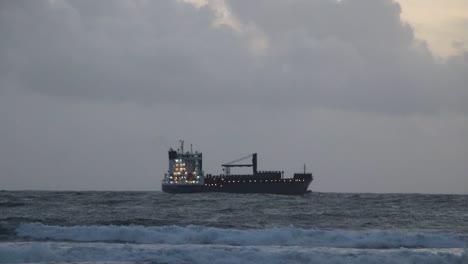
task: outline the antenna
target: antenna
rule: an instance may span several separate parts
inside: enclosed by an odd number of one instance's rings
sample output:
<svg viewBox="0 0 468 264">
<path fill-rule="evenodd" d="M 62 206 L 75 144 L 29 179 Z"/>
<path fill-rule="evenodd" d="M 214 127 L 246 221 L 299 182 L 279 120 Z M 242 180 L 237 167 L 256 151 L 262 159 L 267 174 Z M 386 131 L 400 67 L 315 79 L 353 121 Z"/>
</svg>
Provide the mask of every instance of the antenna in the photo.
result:
<svg viewBox="0 0 468 264">
<path fill-rule="evenodd" d="M 304 162 L 304 174 L 306 174 L 306 164 Z"/>
<path fill-rule="evenodd" d="M 179 140 L 179 141 L 181 144 L 180 148 L 181 154 L 184 154 L 184 141 L 183 140 Z"/>
<path fill-rule="evenodd" d="M 192 154 L 193 153 L 192 148 L 192 144 L 190 144 L 190 153 Z"/>
</svg>

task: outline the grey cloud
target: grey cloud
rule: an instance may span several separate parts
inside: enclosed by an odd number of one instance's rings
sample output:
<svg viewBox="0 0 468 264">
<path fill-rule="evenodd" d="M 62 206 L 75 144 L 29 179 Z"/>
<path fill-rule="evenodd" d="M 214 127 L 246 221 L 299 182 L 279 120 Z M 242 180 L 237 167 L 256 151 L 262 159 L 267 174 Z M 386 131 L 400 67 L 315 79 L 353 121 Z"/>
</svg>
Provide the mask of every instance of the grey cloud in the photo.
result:
<svg viewBox="0 0 468 264">
<path fill-rule="evenodd" d="M 254 25 L 268 40 L 268 51 L 263 57 L 251 54 L 247 37 L 226 26 L 214 27 L 215 12 L 206 6 L 198 9 L 188 4 L 168 0 L 151 2 L 114 1 L 110 2 L 66 1 L 51 4 L 47 1 L 9 3 L 3 6 L 1 34 L 8 40 L 2 45 L 2 68 L 15 78 L 20 87 L 47 94 L 98 100 L 134 101 L 147 103 L 174 102 L 189 104 L 195 101 L 203 104 L 240 103 L 269 105 L 273 101 L 285 106 L 297 105 L 389 113 L 434 112 L 447 107 L 454 111 L 467 111 L 465 103 L 453 103 L 460 100 L 460 83 L 466 82 L 466 76 L 457 76 L 463 80 L 453 82 L 452 76 L 445 73 L 422 44 L 415 40 L 412 29 L 399 20 L 400 7 L 392 1 L 355 0 L 338 2 L 325 0 L 313 1 L 282 1 L 228 2 L 234 13 L 245 25 Z M 457 72 L 463 71 L 468 62 L 461 57 L 458 64 L 446 63 Z M 440 95 L 440 90 L 449 90 L 453 96 Z"/>
<path fill-rule="evenodd" d="M 203 90 L 212 74 L 209 70 L 215 61 L 229 60 L 228 66 L 243 57 L 235 54 L 237 40 L 226 28 L 211 30 L 212 19 L 208 11 L 196 10 L 189 5 L 177 3 L 173 1 L 162 1 L 156 6 L 134 6 L 134 15 L 129 9 L 127 14 L 108 13 L 102 17 L 88 11 L 81 1 L 73 2 L 69 5 L 52 6 L 44 0 L 42 8 L 5 8 L 4 12 L 7 16 L 5 33 L 11 44 L 2 50 L 7 52 L 10 59 L 3 62 L 6 68 L 16 69 L 13 73 L 23 88 L 54 95 L 83 97 L 97 100 L 115 99 L 123 101 L 173 101 L 183 92 L 196 94 L 195 88 Z M 14 24 L 14 19 L 23 18 L 29 22 L 22 25 Z M 214 45 L 215 39 L 214 35 L 221 40 Z M 113 2 L 109 5 L 117 5 L 124 2 Z M 38 19 L 27 20 L 30 16 Z M 224 89 L 221 85 L 216 89 Z M 112 12 L 115 8 L 106 11 Z M 226 49 L 232 52 L 225 53 Z M 208 64 L 208 70 L 204 64 Z"/>
<path fill-rule="evenodd" d="M 392 1 L 373 1 L 363 0 L 338 2 L 325 0 L 321 1 L 257 1 L 253 4 L 236 1 L 230 2 L 234 12 L 244 20 L 257 25 L 269 36 L 273 54 L 281 54 L 274 64 L 284 63 L 292 69 L 288 75 L 281 75 L 284 82 L 297 85 L 302 97 L 311 100 L 311 104 L 326 107 L 392 113 L 433 112 L 445 108 L 454 101 L 456 97 L 448 97 L 440 92 L 449 90 L 455 92 L 461 87 L 458 83 L 451 83 L 452 76 L 448 75 L 430 53 L 423 42 L 415 39 L 412 29 L 400 20 L 400 7 Z M 466 108 L 459 103 L 453 110 L 466 112 Z M 448 61 L 446 67 L 454 67 Z M 466 80 L 464 75 L 458 75 Z"/>
</svg>

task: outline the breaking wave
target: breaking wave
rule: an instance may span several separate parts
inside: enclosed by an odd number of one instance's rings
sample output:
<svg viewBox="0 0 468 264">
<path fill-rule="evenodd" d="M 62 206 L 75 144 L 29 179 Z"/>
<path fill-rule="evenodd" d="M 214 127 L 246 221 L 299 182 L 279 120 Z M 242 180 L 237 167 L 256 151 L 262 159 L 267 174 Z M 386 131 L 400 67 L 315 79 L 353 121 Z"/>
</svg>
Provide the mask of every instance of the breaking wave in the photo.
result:
<svg viewBox="0 0 468 264">
<path fill-rule="evenodd" d="M 356 231 L 334 230 L 305 229 L 293 227 L 242 230 L 197 226 L 182 227 L 178 226 L 159 226 L 155 227 L 137 226 L 73 226 L 69 227 L 44 225 L 39 223 L 19 224 L 16 230 L 16 236 L 24 239 L 56 241 L 97 242 L 120 242 L 142 244 L 157 244 L 180 245 L 187 244 L 210 245 L 251 246 L 295 246 L 376 249 L 421 248 L 466 248 L 468 241 L 468 236 L 450 234 L 411 233 L 398 231 Z"/>
<path fill-rule="evenodd" d="M 13 242 L 13 243 L 0 243 L 0 263 L 25 263 L 64 262 L 121 263 L 125 262 L 138 263 L 219 263 L 223 264 L 246 263 L 266 263 L 270 264 L 283 263 L 294 264 L 311 263 L 358 264 L 376 263 L 383 264 L 395 263 L 404 264 L 413 264 L 418 263 L 431 264 L 440 263 L 465 264 L 468 260 L 467 252 L 461 249 L 391 249 L 387 250 L 377 249 L 360 249 L 314 248 L 302 247 L 254 246 L 200 245 L 172 245 L 140 244 L 92 243 L 66 242 Z"/>
</svg>

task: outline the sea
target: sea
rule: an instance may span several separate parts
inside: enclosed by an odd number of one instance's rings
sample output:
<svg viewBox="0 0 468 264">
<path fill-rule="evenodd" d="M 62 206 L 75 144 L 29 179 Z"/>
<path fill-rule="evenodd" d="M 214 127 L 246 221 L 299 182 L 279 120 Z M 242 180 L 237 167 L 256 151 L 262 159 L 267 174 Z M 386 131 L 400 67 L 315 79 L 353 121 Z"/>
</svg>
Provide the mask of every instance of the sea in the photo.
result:
<svg viewBox="0 0 468 264">
<path fill-rule="evenodd" d="M 225 194 L 221 193 L 169 194 L 158 192 L 62 192 L 40 191 L 1 191 L 0 196 L 0 263 L 175 263 L 179 264 L 192 263 L 292 263 L 358 263 L 362 264 L 373 263 L 426 263 L 468 263 L 468 195 L 385 194 L 320 193 L 314 192 L 301 196 L 289 196 L 265 194 Z"/>
</svg>

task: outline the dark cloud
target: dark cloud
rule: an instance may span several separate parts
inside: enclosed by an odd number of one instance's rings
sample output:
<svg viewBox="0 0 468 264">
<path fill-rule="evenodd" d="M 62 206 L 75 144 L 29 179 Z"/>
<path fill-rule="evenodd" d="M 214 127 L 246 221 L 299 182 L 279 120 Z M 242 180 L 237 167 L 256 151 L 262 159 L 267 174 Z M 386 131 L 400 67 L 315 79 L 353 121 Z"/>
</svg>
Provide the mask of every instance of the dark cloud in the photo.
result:
<svg viewBox="0 0 468 264">
<path fill-rule="evenodd" d="M 325 107 L 394 113 L 431 112 L 445 108 L 457 98 L 439 93 L 458 90 L 462 86 L 452 82 L 452 77 L 444 71 L 444 66 L 457 67 L 462 70 L 461 65 L 455 66 L 450 62 L 442 66 L 433 58 L 423 42 L 416 40 L 411 27 L 400 20 L 401 7 L 393 1 L 381 1 L 361 0 L 340 2 L 323 0 L 324 1 L 255 1 L 255 5 L 236 1 L 230 1 L 234 11 L 240 18 L 261 28 L 270 39 L 272 53 L 280 57 L 274 61 L 273 65 L 287 65 L 289 70 L 288 74 L 279 75 L 285 87 L 292 85 L 298 87 L 297 92 L 310 101 L 312 105 L 319 105 Z M 467 112 L 462 103 L 456 106 L 451 105 L 451 110 Z M 466 94 L 462 93 L 458 95 L 466 98 Z"/>
<path fill-rule="evenodd" d="M 112 100 L 146 102 L 177 102 L 188 104 L 195 101 L 207 104 L 236 102 L 252 104 L 278 102 L 288 106 L 302 105 L 394 113 L 426 112 L 448 107 L 453 110 L 466 112 L 465 104 L 453 104 L 449 100 L 459 100 L 460 96 L 440 96 L 441 89 L 460 92 L 459 82 L 453 82 L 422 44 L 415 39 L 411 28 L 400 20 L 400 7 L 395 2 L 362 0 L 337 2 L 322 0 L 318 1 L 255 1 L 255 3 L 229 2 L 234 14 L 247 27 L 255 27 L 267 42 L 267 52 L 256 57 L 249 50 L 249 39 L 256 36 L 240 34 L 228 26 L 214 27 L 215 12 L 207 6 L 198 9 L 189 4 L 173 1 L 143 2 L 120 1 L 93 3 L 86 1 L 44 1 L 9 3 L 2 7 L 2 34 L 6 40 L 2 46 L 2 67 L 16 79 L 20 87 L 52 95 L 79 97 L 95 100 Z M 465 58 L 461 65 L 448 65 L 461 72 L 467 63 Z"/>
</svg>

